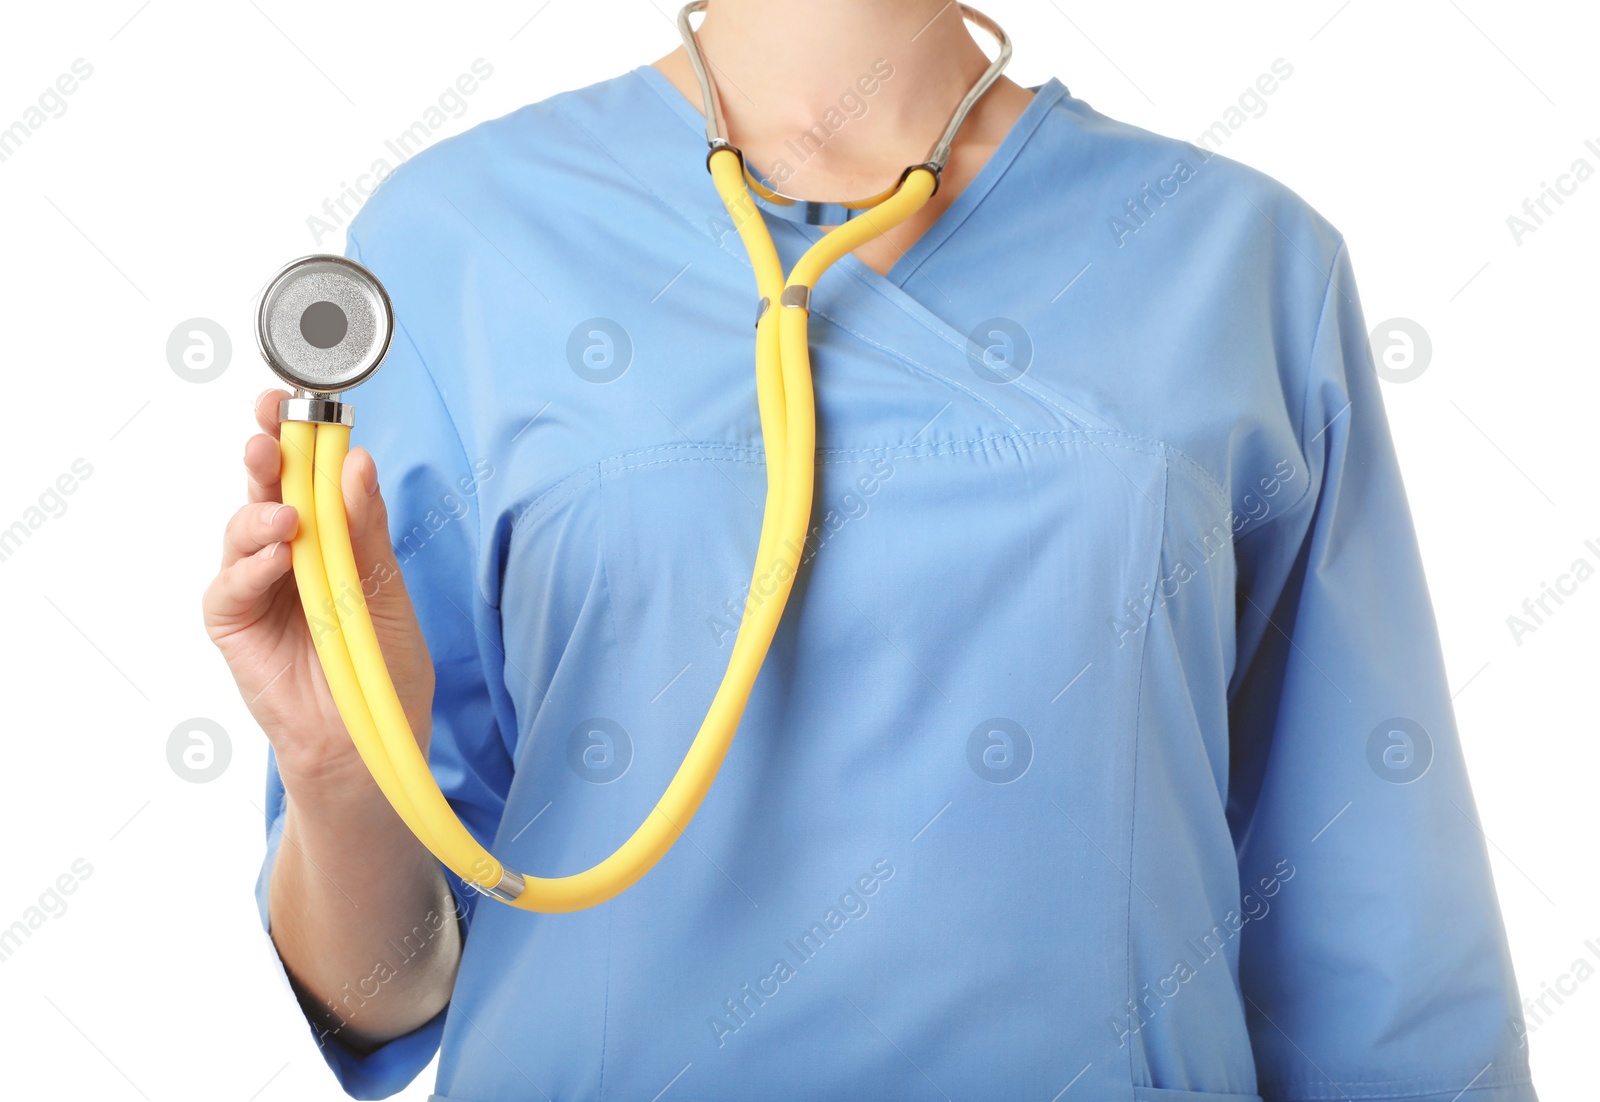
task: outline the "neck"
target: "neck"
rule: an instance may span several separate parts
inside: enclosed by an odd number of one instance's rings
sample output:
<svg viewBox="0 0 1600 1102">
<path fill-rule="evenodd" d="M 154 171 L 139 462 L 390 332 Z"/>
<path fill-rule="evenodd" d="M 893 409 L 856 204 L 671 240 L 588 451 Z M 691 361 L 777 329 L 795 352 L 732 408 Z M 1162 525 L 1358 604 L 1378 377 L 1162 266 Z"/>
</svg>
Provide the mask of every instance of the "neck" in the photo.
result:
<svg viewBox="0 0 1600 1102">
<path fill-rule="evenodd" d="M 990 63 L 954 4 L 943 0 L 710 0 L 696 33 L 720 97 L 729 137 L 763 173 L 787 175 L 799 191 L 833 188 L 871 190 L 891 181 L 905 165 L 923 160 L 947 123 L 952 110 Z M 658 64 L 669 71 L 688 65 L 681 49 Z"/>
</svg>

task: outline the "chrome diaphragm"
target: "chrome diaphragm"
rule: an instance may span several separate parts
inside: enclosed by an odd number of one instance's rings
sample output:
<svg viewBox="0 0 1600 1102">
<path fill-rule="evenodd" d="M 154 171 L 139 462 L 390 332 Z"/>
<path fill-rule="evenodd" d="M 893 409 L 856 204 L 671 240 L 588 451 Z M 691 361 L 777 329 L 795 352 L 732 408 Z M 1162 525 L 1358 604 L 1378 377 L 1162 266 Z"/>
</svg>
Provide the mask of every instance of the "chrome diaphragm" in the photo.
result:
<svg viewBox="0 0 1600 1102">
<path fill-rule="evenodd" d="M 295 396 L 280 403 L 280 419 L 351 424 L 351 407 L 333 397 L 370 377 L 381 364 L 389 348 L 394 325 L 391 301 L 380 281 L 361 264 L 337 254 L 315 254 L 297 259 L 280 270 L 261 293 L 256 315 L 257 342 L 265 362 L 279 378 L 296 390 Z"/>
</svg>

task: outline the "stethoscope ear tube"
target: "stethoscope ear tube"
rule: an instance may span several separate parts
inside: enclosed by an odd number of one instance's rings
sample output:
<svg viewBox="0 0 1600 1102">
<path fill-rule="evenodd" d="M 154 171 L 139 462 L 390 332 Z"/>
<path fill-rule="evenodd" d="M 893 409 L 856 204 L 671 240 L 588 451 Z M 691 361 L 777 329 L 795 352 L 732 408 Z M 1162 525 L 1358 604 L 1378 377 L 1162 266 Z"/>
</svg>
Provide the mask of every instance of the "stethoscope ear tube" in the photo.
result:
<svg viewBox="0 0 1600 1102">
<path fill-rule="evenodd" d="M 553 878 L 532 877 L 503 866 L 464 826 L 435 781 L 399 700 L 373 627 L 351 544 L 341 488 L 342 470 L 351 435 L 345 406 L 328 396 L 303 395 L 280 425 L 282 499 L 298 511 L 299 528 L 291 544 L 292 565 L 307 624 L 333 699 L 359 754 L 381 791 L 408 828 L 453 873 L 484 894 L 523 910 L 553 913 L 579 910 L 604 903 L 637 882 L 670 850 L 698 811 L 726 756 L 785 607 L 806 541 L 813 498 L 816 427 L 808 342 L 809 292 L 823 272 L 841 257 L 904 221 L 924 205 L 937 183 L 933 172 L 920 167 L 908 172 L 899 191 L 867 217 L 836 226 L 808 249 L 785 280 L 772 237 L 752 201 L 735 152 L 720 149 L 710 160 L 712 178 L 751 255 L 761 297 L 780 305 L 761 312 L 756 327 L 757 393 L 768 476 L 762 526 L 747 604 L 724 676 L 686 756 L 651 814 L 613 854 L 586 871 Z M 286 295 L 274 300 L 302 310 L 310 303 Z M 370 374 L 376 363 L 349 376 Z M 338 382 L 331 373 L 317 382 Z"/>
<path fill-rule="evenodd" d="M 935 188 L 951 153 L 956 135 L 975 104 L 998 79 L 1011 60 L 1013 49 L 1010 37 L 993 18 L 966 4 L 955 4 L 962 18 L 981 28 L 995 40 L 996 54 L 986 69 L 970 87 L 953 110 L 941 134 L 922 163 L 906 167 L 897 183 L 874 195 L 855 199 L 834 201 L 811 200 L 785 194 L 759 176 L 745 160 L 742 151 L 731 141 L 720 95 L 689 17 L 706 9 L 709 0 L 691 0 L 680 9 L 676 22 L 689 61 L 700 86 L 710 155 L 725 149 L 736 154 L 747 185 L 763 208 L 785 218 L 797 218 L 813 225 L 840 225 L 870 209 L 876 210 L 902 189 L 910 173 L 920 169 L 932 173 Z"/>
</svg>

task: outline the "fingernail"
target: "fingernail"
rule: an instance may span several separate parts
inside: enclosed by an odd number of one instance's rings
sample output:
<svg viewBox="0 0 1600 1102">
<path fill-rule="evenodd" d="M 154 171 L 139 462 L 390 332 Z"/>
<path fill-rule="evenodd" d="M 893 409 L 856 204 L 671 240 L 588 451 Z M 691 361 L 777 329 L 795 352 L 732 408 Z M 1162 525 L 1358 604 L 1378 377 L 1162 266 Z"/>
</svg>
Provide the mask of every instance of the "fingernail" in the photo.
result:
<svg viewBox="0 0 1600 1102">
<path fill-rule="evenodd" d="M 366 464 L 362 475 L 363 483 L 366 493 L 370 496 L 376 492 L 378 487 L 376 467 L 370 461 Z"/>
<path fill-rule="evenodd" d="M 267 525 L 270 529 L 278 512 L 284 507 L 285 503 L 279 503 L 268 513 L 266 520 Z"/>
<path fill-rule="evenodd" d="M 259 406 L 264 398 L 271 392 L 273 388 L 269 388 L 265 389 L 256 396 L 255 402 L 255 406 Z"/>
<path fill-rule="evenodd" d="M 269 544 L 265 558 L 270 560 L 275 556 L 278 550 L 282 545 L 282 541 L 277 541 L 270 545 Z"/>
</svg>

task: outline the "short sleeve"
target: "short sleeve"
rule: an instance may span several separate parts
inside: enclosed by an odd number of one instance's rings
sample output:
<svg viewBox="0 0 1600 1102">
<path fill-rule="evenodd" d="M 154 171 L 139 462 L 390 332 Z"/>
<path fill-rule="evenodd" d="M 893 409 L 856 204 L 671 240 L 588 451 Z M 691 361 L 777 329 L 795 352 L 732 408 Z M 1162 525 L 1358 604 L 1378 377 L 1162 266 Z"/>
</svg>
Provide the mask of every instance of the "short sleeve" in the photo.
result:
<svg viewBox="0 0 1600 1102">
<path fill-rule="evenodd" d="M 502 814 L 513 771 L 503 732 L 513 724 L 504 697 L 491 690 L 504 667 L 498 611 L 483 597 L 479 494 L 496 470 L 487 457 L 468 454 L 446 391 L 423 359 L 405 323 L 405 303 L 390 285 L 398 324 L 382 368 L 346 396 L 356 410 L 351 443 L 369 449 L 377 466 L 397 560 L 426 640 L 436 676 L 429 758 L 432 771 L 457 815 L 481 843 L 489 847 Z M 313 1025 L 320 1051 L 347 1094 L 362 1099 L 386 1098 L 408 1085 L 434 1057 L 443 1033 L 447 1009 L 419 1028 L 364 1055 Z M 269 752 L 266 791 L 267 847 L 256 890 L 262 925 L 269 933 L 268 888 L 283 828 L 284 791 L 275 759 Z M 466 938 L 479 894 L 448 869 L 444 869 Z M 345 252 L 388 284 L 383 244 L 364 250 L 352 232 Z M 397 264 L 415 264 L 415 258 L 396 257 Z"/>
<path fill-rule="evenodd" d="M 1534 1102 L 1521 1027 L 1521 1009 L 1488 859 L 1458 736 L 1439 636 L 1346 246 L 1335 254 L 1306 373 L 1298 435 L 1309 480 L 1306 492 L 1279 516 L 1239 539 L 1238 653 L 1230 696 L 1231 771 L 1227 814 L 1238 849 L 1243 891 L 1275 895 L 1270 916 L 1242 933 L 1240 978 L 1262 1097 L 1269 1101 L 1383 1098 L 1392 1102 Z"/>
</svg>

